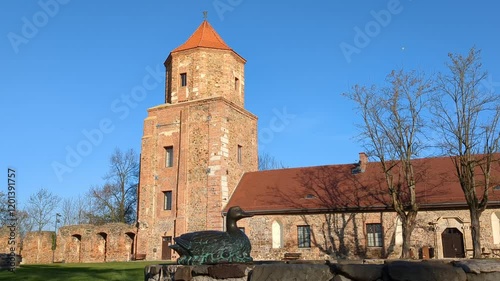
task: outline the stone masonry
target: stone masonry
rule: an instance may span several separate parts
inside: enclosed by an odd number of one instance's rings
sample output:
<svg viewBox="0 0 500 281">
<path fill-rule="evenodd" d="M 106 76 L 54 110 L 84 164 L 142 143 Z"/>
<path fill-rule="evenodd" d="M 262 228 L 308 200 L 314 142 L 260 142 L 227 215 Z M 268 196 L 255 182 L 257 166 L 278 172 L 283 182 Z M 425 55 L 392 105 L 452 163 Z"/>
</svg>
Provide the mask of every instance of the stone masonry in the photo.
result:
<svg viewBox="0 0 500 281">
<path fill-rule="evenodd" d="M 280 260 L 284 258 L 285 253 L 300 253 L 300 259 L 307 260 L 319 260 L 331 257 L 347 259 L 380 258 L 398 258 L 401 252 L 402 238 L 402 229 L 395 212 L 380 212 L 366 213 L 353 213 L 322 214 L 312 215 L 274 215 L 256 216 L 239 221 L 238 227 L 244 227 L 251 241 L 252 247 L 252 257 L 257 260 Z M 432 249 L 433 258 L 443 258 L 443 245 L 442 234 L 446 229 L 453 228 L 458 230 L 462 236 L 463 245 L 466 257 L 472 257 L 472 240 L 470 230 L 469 210 L 448 210 L 446 211 L 419 211 L 417 219 L 418 223 L 412 234 L 412 250 L 415 259 L 422 258 L 422 248 Z M 494 225 L 499 223 L 494 218 L 496 213 L 500 213 L 500 209 L 488 209 L 481 215 L 481 241 L 485 257 L 500 257 L 500 244 L 495 244 L 493 239 Z M 383 230 L 383 242 L 382 247 L 367 247 L 367 235 L 365 225 L 369 223 L 381 223 Z M 298 238 L 297 227 L 302 225 L 309 225 L 311 229 L 311 248 L 298 248 Z M 275 243 L 277 238 L 280 243 Z"/>
<path fill-rule="evenodd" d="M 21 254 L 23 258 L 23 263 L 30 264 L 36 264 L 51 263 L 54 256 L 54 262 L 78 263 L 95 262 L 130 261 L 134 252 L 135 227 L 129 225 L 118 223 L 99 225 L 74 225 L 61 227 L 58 232 L 55 251 L 52 250 L 54 238 L 54 232 L 49 231 L 35 232 L 31 232 L 27 234 L 23 242 L 23 246 Z"/>
</svg>

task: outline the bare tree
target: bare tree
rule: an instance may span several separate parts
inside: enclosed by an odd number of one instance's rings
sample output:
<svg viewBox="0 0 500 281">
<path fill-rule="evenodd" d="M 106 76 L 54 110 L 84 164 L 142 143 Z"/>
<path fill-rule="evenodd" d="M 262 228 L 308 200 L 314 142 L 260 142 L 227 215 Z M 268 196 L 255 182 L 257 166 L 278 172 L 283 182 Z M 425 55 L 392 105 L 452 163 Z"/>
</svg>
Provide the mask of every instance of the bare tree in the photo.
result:
<svg viewBox="0 0 500 281">
<path fill-rule="evenodd" d="M 380 164 L 392 202 L 392 206 L 397 213 L 402 223 L 403 241 L 401 258 L 410 258 L 410 238 L 416 224 L 416 219 L 419 208 L 416 195 L 417 180 L 411 160 L 419 155 L 425 148 L 425 134 L 426 130 L 423 110 L 426 108 L 428 95 L 431 91 L 432 84 L 422 75 L 415 72 L 406 72 L 399 70 L 388 75 L 387 80 L 389 86 L 380 89 L 375 86 L 369 87 L 355 85 L 351 93 L 345 94 L 348 98 L 355 102 L 362 118 L 360 138 L 369 156 L 378 160 Z"/>
<path fill-rule="evenodd" d="M 62 225 L 71 225 L 89 223 L 89 211 L 88 206 L 89 208 L 90 198 L 85 198 L 79 195 L 75 198 L 65 198 L 62 203 L 61 211 L 62 219 Z"/>
<path fill-rule="evenodd" d="M 287 168 L 281 163 L 283 162 L 279 161 L 273 156 L 267 153 L 263 153 L 265 154 L 260 154 L 258 157 L 258 169 L 262 171 L 263 170 L 267 170 L 280 169 Z"/>
<path fill-rule="evenodd" d="M 135 221 L 137 198 L 137 191 L 139 167 L 138 157 L 136 153 L 131 149 L 124 153 L 120 149 L 116 149 L 110 158 L 110 169 L 104 178 L 107 182 L 102 186 L 95 186 L 90 188 L 90 196 L 92 199 L 92 211 L 90 221 L 94 223 L 116 222 L 131 223 Z"/>
<path fill-rule="evenodd" d="M 481 87 L 487 76 L 480 61 L 480 51 L 472 47 L 466 56 L 458 54 L 448 54 L 450 61 L 447 65 L 449 74 L 439 74 L 437 84 L 438 93 L 433 100 L 432 105 L 434 117 L 434 124 L 440 140 L 439 146 L 445 154 L 449 155 L 454 164 L 457 176 L 466 199 L 469 209 L 471 221 L 471 230 L 473 245 L 473 258 L 481 258 L 480 225 L 480 216 L 487 206 L 488 202 L 488 194 L 491 184 L 491 172 L 494 162 L 498 161 L 494 153 L 498 152 L 500 133 L 498 121 L 500 117 L 500 96 Z"/>
<path fill-rule="evenodd" d="M 41 231 L 50 223 L 52 222 L 54 212 L 58 207 L 60 200 L 59 196 L 53 194 L 45 188 L 41 188 L 35 193 L 30 196 L 28 200 L 26 208 L 26 212 L 29 218 L 33 220 L 33 224 L 34 230 Z"/>
</svg>

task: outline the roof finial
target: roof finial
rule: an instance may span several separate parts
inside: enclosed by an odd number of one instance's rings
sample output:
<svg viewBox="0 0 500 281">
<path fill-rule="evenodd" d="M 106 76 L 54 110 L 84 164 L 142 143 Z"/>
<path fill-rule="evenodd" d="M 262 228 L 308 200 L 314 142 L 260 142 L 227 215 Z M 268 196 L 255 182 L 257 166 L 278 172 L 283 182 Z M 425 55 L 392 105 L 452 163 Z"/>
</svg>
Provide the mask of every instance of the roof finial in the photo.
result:
<svg viewBox="0 0 500 281">
<path fill-rule="evenodd" d="M 208 11 L 203 11 L 203 14 L 204 20 L 207 20 L 208 15 Z"/>
</svg>

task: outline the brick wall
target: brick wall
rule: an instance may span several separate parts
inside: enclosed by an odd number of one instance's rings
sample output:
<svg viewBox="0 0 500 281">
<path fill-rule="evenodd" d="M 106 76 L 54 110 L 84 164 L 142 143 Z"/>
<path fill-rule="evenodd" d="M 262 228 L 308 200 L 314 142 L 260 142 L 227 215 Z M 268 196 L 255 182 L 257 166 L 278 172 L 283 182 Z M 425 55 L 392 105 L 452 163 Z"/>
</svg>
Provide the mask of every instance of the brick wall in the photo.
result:
<svg viewBox="0 0 500 281">
<path fill-rule="evenodd" d="M 57 245 L 54 254 L 54 261 L 70 263 L 89 262 L 129 261 L 134 250 L 135 228 L 129 225 L 117 223 L 98 226 L 92 225 L 78 225 L 66 226 L 59 228 L 57 238 Z M 31 264 L 52 262 L 52 239 L 54 232 L 45 231 L 43 232 L 31 232 L 27 234 L 23 244 L 22 254 L 24 263 Z"/>
<path fill-rule="evenodd" d="M 397 226 L 396 214 L 391 212 L 376 213 L 338 214 L 328 216 L 324 214 L 300 216 L 302 215 L 257 216 L 239 221 L 237 225 L 244 228 L 251 241 L 252 245 L 252 257 L 257 260 L 282 259 L 285 252 L 296 252 L 301 253 L 303 259 L 324 259 L 327 252 L 336 257 L 347 258 L 398 258 L 401 250 L 401 233 Z M 436 258 L 443 258 L 443 244 L 441 235 L 446 228 L 457 228 L 462 234 L 467 258 L 472 254 L 472 246 L 470 230 L 469 210 L 447 210 L 445 211 L 419 211 L 417 219 L 418 225 L 413 232 L 411 246 L 417 259 L 421 248 L 425 246 L 433 248 Z M 481 242 L 487 253 L 494 249 L 500 248 L 500 244 L 493 244 L 493 228 L 491 216 L 493 212 L 500 212 L 500 209 L 487 209 L 481 216 Z M 368 247 L 366 239 L 366 223 L 381 223 L 383 227 L 383 247 Z M 311 236 L 312 244 L 311 248 L 298 248 L 297 227 L 300 225 L 310 225 L 312 234 Z M 272 226 L 275 221 L 281 226 L 282 247 L 273 248 L 273 233 Z M 328 225 L 332 228 L 329 232 Z M 330 241 L 334 241 L 334 247 Z"/>
<path fill-rule="evenodd" d="M 244 172 L 257 170 L 257 118 L 243 108 L 244 100 L 244 60 L 232 51 L 201 48 L 197 48 L 171 54 L 165 63 L 167 71 L 166 96 L 166 103 L 149 109 L 144 124 L 141 153 L 141 171 L 138 206 L 138 252 L 146 253 L 150 260 L 162 259 L 162 250 L 170 251 L 163 242 L 164 237 L 175 237 L 183 233 L 208 229 L 223 229 L 222 210 Z M 172 167 L 165 167 L 166 158 L 165 147 L 173 147 L 174 160 Z M 164 207 L 165 192 L 172 192 L 172 209 L 166 211 Z M 182 87 L 179 80 L 181 73 L 188 73 L 187 85 Z M 235 87 L 235 78 L 238 78 L 239 87 Z"/>
</svg>

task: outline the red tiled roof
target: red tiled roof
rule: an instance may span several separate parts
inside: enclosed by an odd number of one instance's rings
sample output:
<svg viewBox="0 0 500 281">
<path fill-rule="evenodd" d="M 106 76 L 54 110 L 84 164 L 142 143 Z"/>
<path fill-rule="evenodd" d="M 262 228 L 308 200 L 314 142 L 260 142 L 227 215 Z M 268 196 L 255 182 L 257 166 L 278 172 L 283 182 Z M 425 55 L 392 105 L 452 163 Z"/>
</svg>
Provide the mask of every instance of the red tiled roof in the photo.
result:
<svg viewBox="0 0 500 281">
<path fill-rule="evenodd" d="M 198 47 L 202 47 L 227 50 L 232 50 L 222 39 L 208 22 L 205 19 L 202 23 L 186 42 L 172 51 L 172 52 L 176 52 L 190 49 Z"/>
<path fill-rule="evenodd" d="M 256 214 L 318 212 L 332 211 L 377 210 L 392 209 L 385 179 L 379 162 L 368 162 L 364 172 L 353 174 L 352 170 L 358 166 L 354 164 L 335 165 L 250 172 L 244 174 L 228 203 L 224 211 L 230 207 L 238 205 L 245 210 Z M 466 202 L 462 190 L 459 184 L 451 158 L 447 157 L 415 159 L 412 163 L 416 176 L 417 201 L 422 209 L 457 208 L 465 208 Z M 490 188 L 500 183 L 500 163 L 494 163 Z M 490 190 L 489 203 L 500 204 L 500 190 Z M 394 182 L 402 182 L 402 176 L 395 173 Z M 477 176 L 477 183 L 481 182 L 481 177 Z"/>
</svg>

